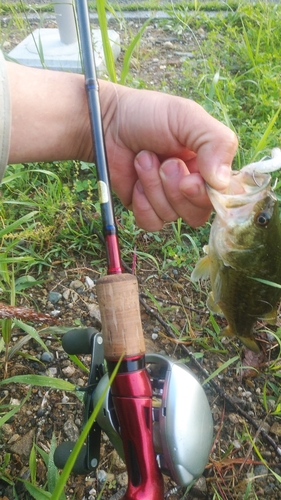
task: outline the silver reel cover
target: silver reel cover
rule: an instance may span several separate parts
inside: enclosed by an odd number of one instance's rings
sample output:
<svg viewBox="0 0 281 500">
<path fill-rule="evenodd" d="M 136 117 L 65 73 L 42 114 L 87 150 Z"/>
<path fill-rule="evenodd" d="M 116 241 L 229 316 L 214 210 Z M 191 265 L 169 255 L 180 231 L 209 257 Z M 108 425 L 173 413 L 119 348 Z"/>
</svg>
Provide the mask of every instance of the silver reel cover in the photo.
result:
<svg viewBox="0 0 281 500">
<path fill-rule="evenodd" d="M 164 474 L 168 474 L 179 486 L 186 486 L 202 474 L 207 463 L 213 440 L 213 422 L 209 404 L 204 390 L 190 370 L 183 364 L 166 356 L 158 354 L 148 354 L 145 356 L 147 368 L 151 381 L 153 393 L 153 437 L 155 453 L 159 466 Z M 123 458 L 124 454 L 118 426 L 118 422 L 112 400 L 110 388 L 108 388 L 103 404 L 97 416 L 97 422 L 108 436 L 119 455 Z M 99 383 L 94 395 L 94 407 L 104 393 L 108 384 L 108 377 L 106 373 Z"/>
</svg>

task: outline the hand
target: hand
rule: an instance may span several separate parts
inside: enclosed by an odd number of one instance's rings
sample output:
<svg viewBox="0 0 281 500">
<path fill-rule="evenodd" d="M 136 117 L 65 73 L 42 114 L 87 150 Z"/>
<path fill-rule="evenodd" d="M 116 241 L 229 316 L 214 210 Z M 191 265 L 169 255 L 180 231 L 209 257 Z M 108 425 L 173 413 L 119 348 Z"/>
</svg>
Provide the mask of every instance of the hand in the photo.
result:
<svg viewBox="0 0 281 500">
<path fill-rule="evenodd" d="M 181 217 L 192 226 L 204 224 L 212 208 L 205 189 L 205 181 L 219 191 L 228 187 L 231 165 L 237 146 L 237 140 L 233 132 L 212 117 L 197 104 L 190 100 L 157 92 L 132 89 L 101 80 L 100 85 L 100 95 L 106 143 L 112 186 L 124 205 L 133 209 L 138 225 L 147 230 L 159 230 L 165 221 L 171 221 Z M 36 69 L 12 63 L 7 63 L 12 109 L 9 163 L 75 159 L 93 161 L 94 157 L 88 107 L 83 75 Z"/>
<path fill-rule="evenodd" d="M 106 143 L 112 183 L 112 187 L 125 206 L 133 210 L 138 225 L 149 231 L 160 230 L 165 221 L 173 221 L 180 217 L 193 227 L 203 224 L 207 219 L 212 208 L 205 187 L 205 181 L 218 190 L 226 189 L 230 180 L 231 164 L 237 148 L 237 140 L 235 134 L 228 128 L 213 118 L 200 106 L 193 101 L 157 92 L 131 89 L 115 85 L 114 94 L 115 109 L 112 113 L 112 91 L 111 95 L 111 115 L 105 114 L 104 120 Z"/>
</svg>

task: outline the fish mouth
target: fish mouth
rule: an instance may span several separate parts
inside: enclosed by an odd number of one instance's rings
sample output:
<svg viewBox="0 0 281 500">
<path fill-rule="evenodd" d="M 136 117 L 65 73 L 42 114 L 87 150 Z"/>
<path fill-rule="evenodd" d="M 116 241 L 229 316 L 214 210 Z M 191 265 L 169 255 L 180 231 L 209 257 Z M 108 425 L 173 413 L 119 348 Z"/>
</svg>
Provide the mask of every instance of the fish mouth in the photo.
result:
<svg viewBox="0 0 281 500">
<path fill-rule="evenodd" d="M 242 170 L 240 171 L 233 171 L 228 189 L 224 192 L 219 192 L 206 183 L 206 187 L 208 195 L 213 206 L 218 215 L 222 217 L 225 217 L 229 209 L 241 208 L 247 205 L 250 209 L 259 201 L 264 198 L 266 190 L 267 190 L 270 183 L 271 177 L 269 174 L 256 174 L 247 172 Z"/>
</svg>

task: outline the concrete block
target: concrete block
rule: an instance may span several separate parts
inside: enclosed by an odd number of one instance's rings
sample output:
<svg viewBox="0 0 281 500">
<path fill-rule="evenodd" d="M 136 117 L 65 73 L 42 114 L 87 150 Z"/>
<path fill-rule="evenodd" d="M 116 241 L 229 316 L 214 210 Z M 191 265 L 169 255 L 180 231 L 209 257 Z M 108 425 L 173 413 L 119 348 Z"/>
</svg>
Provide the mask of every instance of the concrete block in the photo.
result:
<svg viewBox="0 0 281 500">
<path fill-rule="evenodd" d="M 46 67 L 50 69 L 81 73 L 81 61 L 78 42 L 67 44 L 62 43 L 59 30 L 55 28 L 45 28 L 41 29 L 37 29 L 29 35 L 16 47 L 9 53 L 9 57 L 18 62 L 25 65 L 38 68 Z M 92 30 L 93 43 L 95 54 L 95 60 L 98 74 L 102 74 L 106 71 L 101 34 L 101 30 L 97 29 Z M 118 33 L 113 30 L 108 30 L 108 33 L 115 60 L 117 59 L 120 53 L 120 38 Z"/>
</svg>

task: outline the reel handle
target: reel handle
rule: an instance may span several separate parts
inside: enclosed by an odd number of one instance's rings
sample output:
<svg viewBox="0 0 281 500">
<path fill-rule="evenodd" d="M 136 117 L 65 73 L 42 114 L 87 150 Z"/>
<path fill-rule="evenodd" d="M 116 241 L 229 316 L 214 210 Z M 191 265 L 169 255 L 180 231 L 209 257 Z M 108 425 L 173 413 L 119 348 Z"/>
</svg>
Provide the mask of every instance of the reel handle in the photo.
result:
<svg viewBox="0 0 281 500">
<path fill-rule="evenodd" d="M 123 444 L 128 475 L 128 487 L 123 500 L 163 500 L 164 494 L 163 479 L 155 457 L 152 428 L 152 389 L 149 377 L 145 367 L 145 346 L 140 315 L 137 277 L 127 274 L 106 275 L 98 280 L 96 287 L 103 329 L 105 359 L 107 360 L 108 371 L 112 372 L 119 360 L 123 356 L 118 372 L 112 384 L 112 396 L 120 427 L 120 432 Z"/>
</svg>

